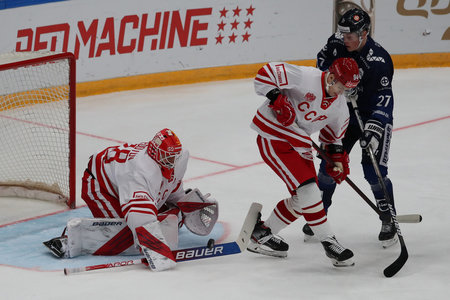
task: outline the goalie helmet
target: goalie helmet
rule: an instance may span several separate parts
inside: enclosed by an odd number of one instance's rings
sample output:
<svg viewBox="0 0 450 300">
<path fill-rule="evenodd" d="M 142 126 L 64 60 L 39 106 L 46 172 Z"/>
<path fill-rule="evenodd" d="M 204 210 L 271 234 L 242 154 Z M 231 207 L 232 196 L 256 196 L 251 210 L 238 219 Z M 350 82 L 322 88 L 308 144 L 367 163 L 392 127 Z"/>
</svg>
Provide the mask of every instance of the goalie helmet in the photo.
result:
<svg viewBox="0 0 450 300">
<path fill-rule="evenodd" d="M 153 159 L 162 167 L 167 169 L 171 169 L 174 167 L 175 163 L 180 156 L 182 150 L 182 146 L 180 141 L 173 131 L 166 128 L 158 132 L 157 132 L 153 139 L 149 143 L 148 148 L 148 152 L 149 156 Z"/>
<path fill-rule="evenodd" d="M 353 58 L 339 58 L 334 60 L 332 64 L 329 69 L 329 72 L 335 75 L 336 80 L 342 83 L 348 89 L 356 87 L 360 81 L 359 70 L 358 66 L 356 62 Z"/>
<path fill-rule="evenodd" d="M 369 16 L 363 9 L 353 8 L 344 13 L 344 14 L 341 18 L 338 23 L 338 30 L 342 33 L 350 33 L 354 32 L 360 35 L 364 31 L 370 32 L 370 26 L 371 22 Z"/>
</svg>

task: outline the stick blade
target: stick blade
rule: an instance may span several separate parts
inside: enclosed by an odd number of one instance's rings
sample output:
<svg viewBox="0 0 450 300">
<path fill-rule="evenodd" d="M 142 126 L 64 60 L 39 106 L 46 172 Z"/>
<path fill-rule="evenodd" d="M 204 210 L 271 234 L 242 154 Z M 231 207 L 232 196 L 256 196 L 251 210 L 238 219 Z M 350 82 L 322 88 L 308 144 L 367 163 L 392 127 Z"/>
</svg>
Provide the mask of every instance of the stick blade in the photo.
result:
<svg viewBox="0 0 450 300">
<path fill-rule="evenodd" d="M 245 219 L 240 233 L 236 242 L 238 245 L 241 251 L 245 250 L 248 244 L 255 225 L 258 218 L 258 214 L 261 210 L 263 206 L 259 203 L 253 202 L 250 207 L 247 215 Z"/>
<path fill-rule="evenodd" d="M 389 278 L 392 277 L 400 271 L 400 270 L 404 265 L 408 259 L 408 252 L 406 248 L 407 247 L 402 246 L 400 255 L 392 264 L 385 268 L 383 272 L 385 276 Z"/>
</svg>

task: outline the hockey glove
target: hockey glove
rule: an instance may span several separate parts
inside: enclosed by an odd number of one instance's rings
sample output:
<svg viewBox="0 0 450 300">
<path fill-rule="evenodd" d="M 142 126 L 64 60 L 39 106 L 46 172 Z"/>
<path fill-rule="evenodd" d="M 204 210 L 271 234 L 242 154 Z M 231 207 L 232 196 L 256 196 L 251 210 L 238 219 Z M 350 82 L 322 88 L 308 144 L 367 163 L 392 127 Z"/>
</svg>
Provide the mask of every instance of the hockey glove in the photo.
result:
<svg viewBox="0 0 450 300">
<path fill-rule="evenodd" d="M 325 146 L 325 150 L 326 152 L 333 162 L 333 164 L 327 163 L 326 168 L 326 172 L 333 178 L 336 183 L 340 184 L 346 178 L 349 173 L 349 159 L 348 155 L 341 145 L 330 144 Z"/>
<path fill-rule="evenodd" d="M 288 100 L 286 96 L 279 93 L 275 101 L 271 101 L 271 103 L 269 106 L 275 113 L 278 122 L 285 126 L 289 126 L 295 121 L 295 117 L 296 117 L 294 108 L 290 102 Z"/>
<path fill-rule="evenodd" d="M 363 135 L 360 140 L 360 142 L 361 148 L 367 150 L 369 144 L 372 149 L 375 155 L 377 155 L 380 142 L 381 139 L 383 135 L 384 130 L 382 126 L 382 123 L 376 120 L 371 119 L 366 122 L 364 129 Z"/>
</svg>

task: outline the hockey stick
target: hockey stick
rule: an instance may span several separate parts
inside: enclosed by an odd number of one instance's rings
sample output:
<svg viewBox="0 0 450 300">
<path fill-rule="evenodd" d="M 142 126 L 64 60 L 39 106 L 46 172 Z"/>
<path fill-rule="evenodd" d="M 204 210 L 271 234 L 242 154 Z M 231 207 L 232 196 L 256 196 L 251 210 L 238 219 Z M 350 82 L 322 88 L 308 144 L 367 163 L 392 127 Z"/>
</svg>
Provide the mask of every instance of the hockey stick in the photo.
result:
<svg viewBox="0 0 450 300">
<path fill-rule="evenodd" d="M 365 202 L 379 215 L 381 215 L 381 213 L 376 205 L 367 197 L 349 177 L 346 177 L 345 180 L 353 189 L 356 193 L 358 193 Z M 420 223 L 422 220 L 422 216 L 419 214 L 409 214 L 405 215 L 397 215 L 397 221 L 400 223 Z M 333 161 L 329 157 L 317 144 L 313 142 L 313 146 L 314 148 L 320 155 L 322 157 L 329 163 L 333 163 Z"/>
<path fill-rule="evenodd" d="M 374 154 L 373 150 L 369 144 L 367 149 L 374 169 L 378 178 L 379 183 L 382 188 L 386 200 L 388 204 L 390 214 L 393 222 L 395 226 L 401 247 L 401 252 L 398 258 L 394 262 L 384 269 L 384 275 L 387 277 L 392 277 L 403 267 L 406 262 L 408 258 L 408 253 L 404 239 L 402 235 L 394 209 L 392 200 L 388 192 L 384 181 Z M 356 101 L 356 99 L 351 99 L 352 106 L 355 114 L 358 121 L 359 126 L 362 132 L 364 132 L 364 125 L 362 121 Z"/>
<path fill-rule="evenodd" d="M 252 203 L 238 237 L 236 241 L 214 245 L 214 240 L 210 239 L 207 246 L 175 250 L 172 252 L 175 258 L 176 262 L 181 262 L 206 258 L 237 254 L 245 250 L 248 243 L 259 213 L 262 209 L 262 205 L 258 203 Z M 64 274 L 67 275 L 89 271 L 103 269 L 113 268 L 147 263 L 146 258 L 139 258 L 141 259 L 126 260 L 103 264 L 74 268 L 64 268 Z"/>
</svg>

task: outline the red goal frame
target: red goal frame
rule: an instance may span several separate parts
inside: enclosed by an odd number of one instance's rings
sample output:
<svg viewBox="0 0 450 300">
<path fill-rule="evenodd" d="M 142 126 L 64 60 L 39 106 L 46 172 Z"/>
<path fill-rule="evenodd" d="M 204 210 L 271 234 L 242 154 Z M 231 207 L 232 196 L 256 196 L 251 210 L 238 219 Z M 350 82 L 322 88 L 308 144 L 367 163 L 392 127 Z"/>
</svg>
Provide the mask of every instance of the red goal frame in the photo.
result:
<svg viewBox="0 0 450 300">
<path fill-rule="evenodd" d="M 72 209 L 76 207 L 76 133 L 76 59 L 74 55 L 68 51 L 64 53 L 51 54 L 45 56 L 22 60 L 1 65 L 0 66 L 0 71 L 9 69 L 13 69 L 26 66 L 43 64 L 48 62 L 67 59 L 69 63 L 69 117 L 69 189 L 70 189 L 67 202 L 65 203 Z"/>
</svg>

